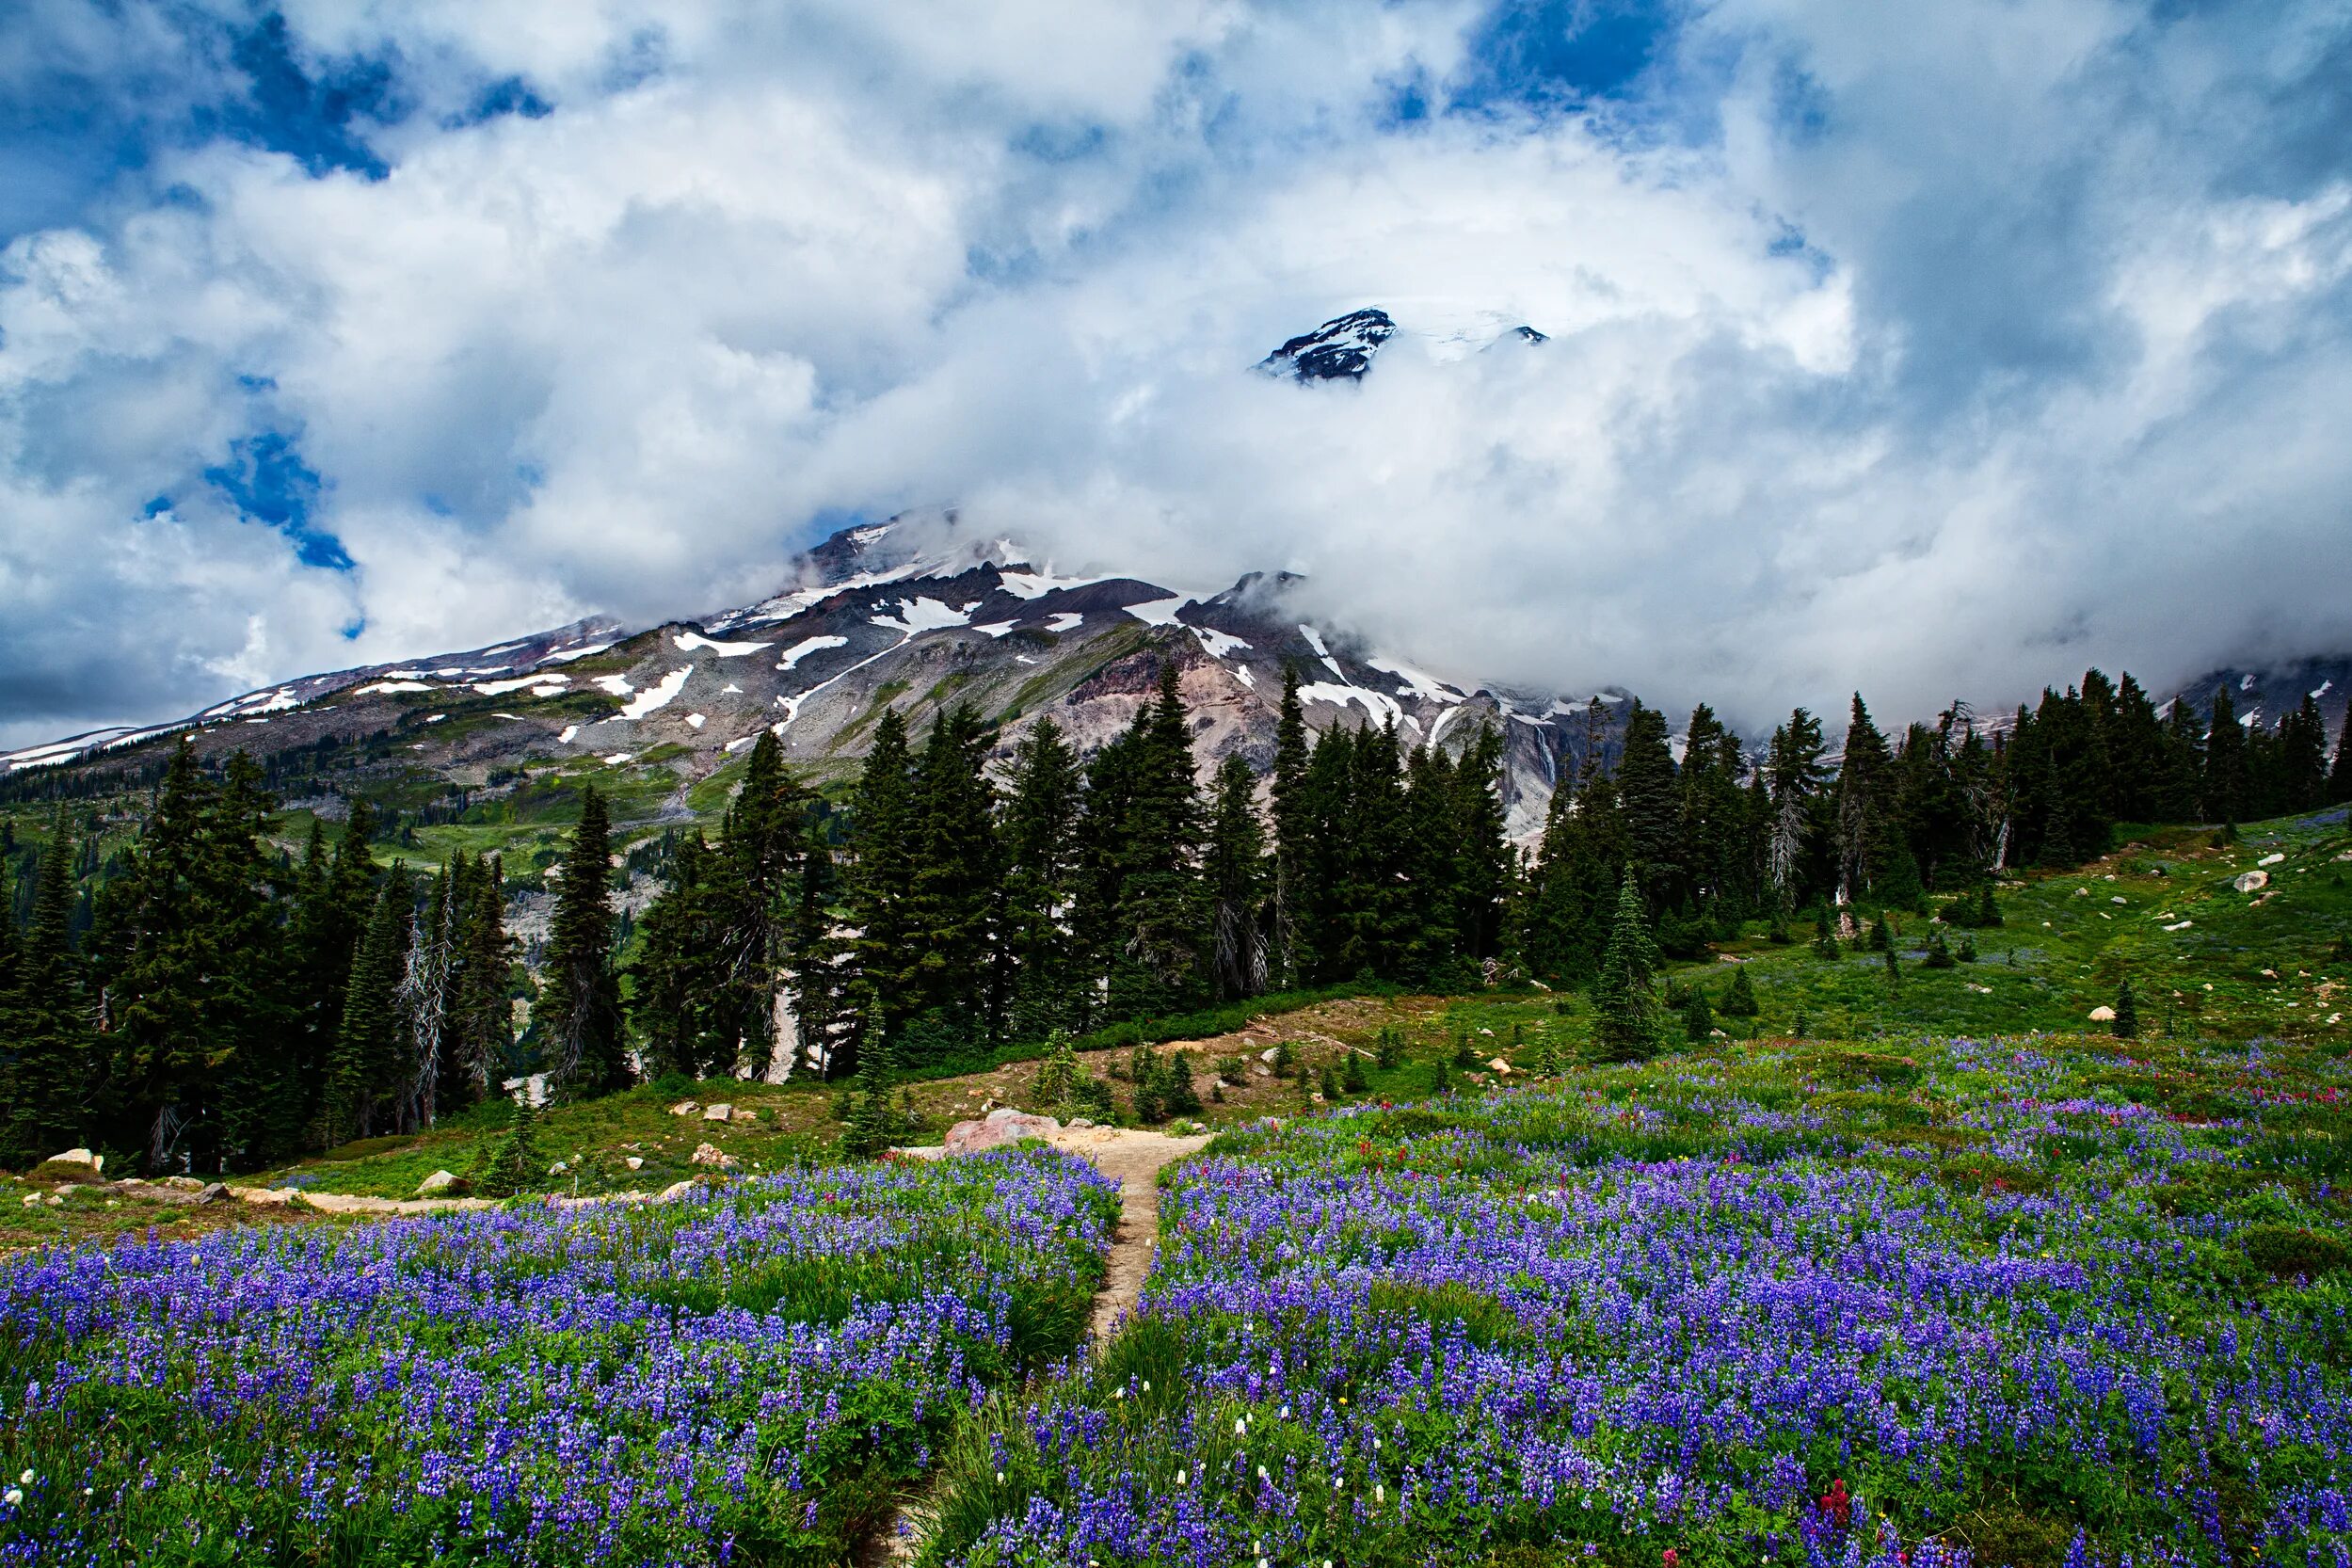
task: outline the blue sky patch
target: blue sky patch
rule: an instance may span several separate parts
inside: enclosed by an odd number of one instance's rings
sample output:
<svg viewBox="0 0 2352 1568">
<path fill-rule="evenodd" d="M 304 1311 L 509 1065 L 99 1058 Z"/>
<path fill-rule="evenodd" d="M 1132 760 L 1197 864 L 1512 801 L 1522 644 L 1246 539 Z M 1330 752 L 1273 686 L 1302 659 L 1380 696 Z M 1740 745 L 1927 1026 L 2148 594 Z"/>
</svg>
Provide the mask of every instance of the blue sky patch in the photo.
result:
<svg viewBox="0 0 2352 1568">
<path fill-rule="evenodd" d="M 305 567 L 348 572 L 355 565 L 336 535 L 312 526 L 312 511 L 324 488 L 321 476 L 304 461 L 290 436 L 274 430 L 232 441 L 229 462 L 204 470 L 204 478 L 234 504 L 242 516 L 274 528 L 295 545 L 297 558 Z"/>
</svg>

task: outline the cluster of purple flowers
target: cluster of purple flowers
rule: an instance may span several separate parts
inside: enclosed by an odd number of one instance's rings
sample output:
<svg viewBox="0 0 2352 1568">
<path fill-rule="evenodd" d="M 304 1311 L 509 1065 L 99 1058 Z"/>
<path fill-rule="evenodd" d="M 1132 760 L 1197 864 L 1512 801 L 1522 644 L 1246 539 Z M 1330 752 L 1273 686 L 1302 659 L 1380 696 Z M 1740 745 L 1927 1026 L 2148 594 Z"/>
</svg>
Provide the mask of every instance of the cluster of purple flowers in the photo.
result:
<svg viewBox="0 0 2352 1568">
<path fill-rule="evenodd" d="M 1117 1216 L 1116 1188 L 1086 1164 L 1043 1150 L 1017 1150 L 967 1160 L 796 1171 L 667 1205 L 487 1211 L 326 1230 L 250 1226 L 191 1242 L 149 1241 L 22 1259 L 0 1275 L 0 1460 L 18 1482 L 0 1497 L 0 1562 L 485 1561 L 552 1564 L 827 1560 L 885 1505 L 892 1487 L 930 1467 L 933 1447 L 999 1383 L 1074 1343 Z"/>
<path fill-rule="evenodd" d="M 1737 1068 L 1594 1093 L 1542 1088 L 1429 1109 L 1373 1110 L 1255 1133 L 1174 1173 L 1162 1202 L 1162 1250 L 1143 1304 L 1098 1371 L 1065 1382 L 1000 1432 L 993 1472 L 968 1480 L 987 1517 L 945 1546 L 966 1563 L 1420 1564 L 1531 1546 L 1620 1565 L 1943 1564 L 2066 1555 L 2073 1563 L 2345 1563 L 2352 1424 L 2352 1291 L 2328 1279 L 2257 1276 L 2241 1243 L 2256 1227 L 2323 1233 L 2340 1218 L 2326 1182 L 2280 1175 L 2259 1101 L 2190 1128 L 2098 1088 L 2110 1059 L 1954 1046 L 1915 1048 L 1902 1083 L 1846 1096 L 1940 1120 L 1939 1140 L 1909 1136 L 1904 1117 L 1805 1113 L 1798 1062 L 1761 1057 Z M 2220 1173 L 2226 1202 L 2180 1208 L 2159 1195 Z M 2019 1191 L 1975 1178 L 1969 1152 L 2032 1173 Z"/>
</svg>

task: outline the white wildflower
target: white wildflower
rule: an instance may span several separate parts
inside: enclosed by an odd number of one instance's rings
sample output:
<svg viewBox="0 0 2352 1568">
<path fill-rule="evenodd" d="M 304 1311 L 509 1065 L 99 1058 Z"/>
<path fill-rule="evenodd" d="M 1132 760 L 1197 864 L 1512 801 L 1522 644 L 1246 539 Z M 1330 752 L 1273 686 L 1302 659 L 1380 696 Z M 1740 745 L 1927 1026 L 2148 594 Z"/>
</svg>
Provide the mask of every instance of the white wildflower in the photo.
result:
<svg viewBox="0 0 2352 1568">
<path fill-rule="evenodd" d="M 20 1506 L 24 1500 L 24 1494 L 20 1489 L 10 1488 L 4 1494 L 0 1494 L 0 1502 L 11 1507 Z"/>
<path fill-rule="evenodd" d="M 1188 1484 L 1189 1477 L 1189 1470 L 1180 1468 L 1176 1479 L 1176 1484 L 1180 1487 Z"/>
</svg>

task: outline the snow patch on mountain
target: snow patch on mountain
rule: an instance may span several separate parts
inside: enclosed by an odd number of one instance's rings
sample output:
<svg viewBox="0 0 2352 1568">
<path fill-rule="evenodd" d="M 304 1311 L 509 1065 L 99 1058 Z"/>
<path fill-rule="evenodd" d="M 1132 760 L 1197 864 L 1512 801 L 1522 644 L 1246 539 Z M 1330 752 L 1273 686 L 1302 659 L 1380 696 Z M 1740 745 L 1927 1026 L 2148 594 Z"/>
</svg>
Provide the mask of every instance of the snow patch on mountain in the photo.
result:
<svg viewBox="0 0 2352 1568">
<path fill-rule="evenodd" d="M 970 625 L 968 612 L 953 608 L 936 600 L 926 597 L 900 600 L 898 616 L 875 616 L 869 617 L 872 625 L 899 632 L 908 638 L 921 632 Z"/>
<path fill-rule="evenodd" d="M 1387 695 L 1353 686 L 1331 682 L 1316 682 L 1300 686 L 1299 695 L 1303 702 L 1316 702 L 1343 707 L 1352 702 L 1361 702 L 1375 724 L 1397 723 L 1404 719 L 1401 706 Z"/>
<path fill-rule="evenodd" d="M 1063 612 L 1055 615 L 1047 622 L 1046 631 L 1054 633 L 1066 633 L 1079 629 L 1083 623 L 1083 614 L 1072 612 Z"/>
<path fill-rule="evenodd" d="M 1146 624 L 1160 626 L 1175 624 L 1177 611 L 1190 601 L 1180 596 L 1162 600 L 1124 606 L 1127 613 Z"/>
<path fill-rule="evenodd" d="M 776 669 L 788 671 L 793 669 L 802 659 L 813 653 L 848 645 L 849 638 L 840 635 L 814 635 L 802 640 L 780 655 Z"/>
<path fill-rule="evenodd" d="M 358 688 L 358 695 L 365 696 L 428 692 L 439 689 L 430 682 L 411 680 L 383 680 Z"/>
<path fill-rule="evenodd" d="M 1000 581 L 1006 591 L 1025 600 L 1035 600 L 1050 593 L 1071 590 L 1109 580 L 1101 577 L 1079 578 L 1064 578 L 1036 571 L 1004 571 L 1000 574 Z"/>
<path fill-rule="evenodd" d="M 680 651 L 709 650 L 721 658 L 734 658 L 755 653 L 773 646 L 768 642 L 736 641 L 732 642 L 711 639 L 690 631 L 674 634 L 672 641 Z"/>
<path fill-rule="evenodd" d="M 627 720 L 640 719 L 665 706 L 679 695 L 696 666 L 689 664 L 665 675 L 652 687 L 640 694 L 625 705 L 615 717 Z"/>
<path fill-rule="evenodd" d="M 1236 651 L 1248 649 L 1253 646 L 1242 638 L 1210 628 L 1194 625 L 1190 627 L 1208 653 L 1221 660 L 1227 658 Z"/>
</svg>

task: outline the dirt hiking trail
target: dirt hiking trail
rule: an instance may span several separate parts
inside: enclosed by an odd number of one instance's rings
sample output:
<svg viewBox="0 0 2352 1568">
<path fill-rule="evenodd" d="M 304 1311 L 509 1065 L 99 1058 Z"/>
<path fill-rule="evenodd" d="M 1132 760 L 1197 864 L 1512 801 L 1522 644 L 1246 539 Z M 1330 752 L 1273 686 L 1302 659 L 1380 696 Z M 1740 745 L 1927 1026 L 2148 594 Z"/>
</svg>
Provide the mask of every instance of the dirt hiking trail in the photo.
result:
<svg viewBox="0 0 2352 1568">
<path fill-rule="evenodd" d="M 1166 1164 L 1207 1146 L 1211 1135 L 1173 1137 L 1143 1129 L 1097 1128 L 1061 1129 L 1046 1140 L 1054 1147 L 1084 1158 L 1121 1185 L 1121 1215 L 1109 1255 L 1105 1281 L 1095 1298 L 1090 1324 L 1091 1352 L 1099 1356 L 1122 1318 L 1136 1305 L 1156 1251 L 1159 1207 L 1157 1178 Z M 913 1561 L 917 1534 L 923 1518 L 922 1496 L 908 1497 L 859 1560 L 876 1565 Z M 944 1159 L 944 1149 L 935 1145 L 906 1148 L 898 1152 L 922 1159 Z"/>
</svg>

